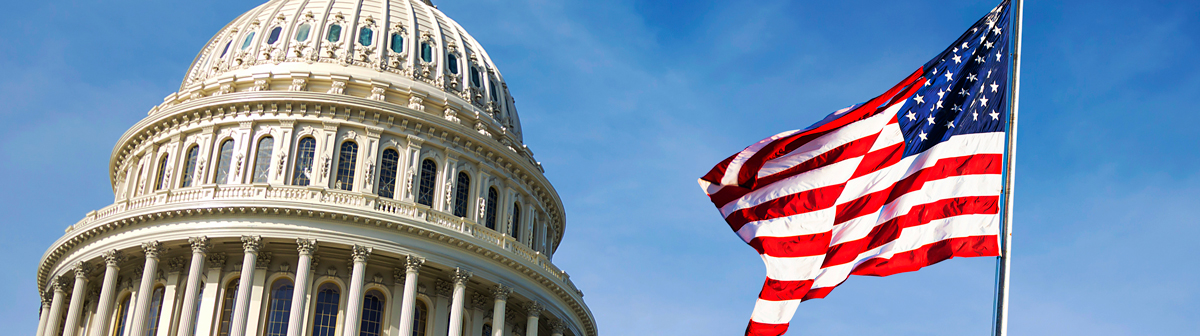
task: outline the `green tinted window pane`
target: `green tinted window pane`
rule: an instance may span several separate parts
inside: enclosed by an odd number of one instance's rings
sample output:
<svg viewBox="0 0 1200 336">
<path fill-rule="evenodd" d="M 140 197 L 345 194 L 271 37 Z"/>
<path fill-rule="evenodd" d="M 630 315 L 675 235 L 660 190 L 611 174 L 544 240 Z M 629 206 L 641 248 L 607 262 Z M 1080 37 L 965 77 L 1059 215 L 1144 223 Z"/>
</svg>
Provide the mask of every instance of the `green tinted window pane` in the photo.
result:
<svg viewBox="0 0 1200 336">
<path fill-rule="evenodd" d="M 255 32 L 250 32 L 246 37 L 240 49 L 243 50 L 247 49 L 250 45 L 255 35 Z"/>
<path fill-rule="evenodd" d="M 432 47 L 427 43 L 422 43 L 421 46 L 421 59 L 425 62 L 432 62 Z"/>
<path fill-rule="evenodd" d="M 458 74 L 459 72 L 458 65 L 458 61 L 456 56 L 451 54 L 447 56 L 447 62 L 449 70 L 452 74 Z"/>
<path fill-rule="evenodd" d="M 403 49 L 404 40 L 403 36 L 399 34 L 392 34 L 391 39 L 391 51 L 398 53 L 402 52 L 404 48 Z"/>
<path fill-rule="evenodd" d="M 340 25 L 330 25 L 327 35 L 327 41 L 332 42 L 336 42 L 340 41 L 340 37 L 342 28 Z"/>
<path fill-rule="evenodd" d="M 472 85 L 476 87 L 482 86 L 481 85 L 481 81 L 480 74 L 477 68 L 471 67 L 470 72 L 470 80 Z"/>
<path fill-rule="evenodd" d="M 365 27 L 360 29 L 358 43 L 363 46 L 370 46 L 373 41 L 373 31 L 370 29 Z"/>
<path fill-rule="evenodd" d="M 307 40 L 311 29 L 311 24 L 303 24 L 298 28 L 296 36 L 296 41 L 302 42 Z"/>
</svg>

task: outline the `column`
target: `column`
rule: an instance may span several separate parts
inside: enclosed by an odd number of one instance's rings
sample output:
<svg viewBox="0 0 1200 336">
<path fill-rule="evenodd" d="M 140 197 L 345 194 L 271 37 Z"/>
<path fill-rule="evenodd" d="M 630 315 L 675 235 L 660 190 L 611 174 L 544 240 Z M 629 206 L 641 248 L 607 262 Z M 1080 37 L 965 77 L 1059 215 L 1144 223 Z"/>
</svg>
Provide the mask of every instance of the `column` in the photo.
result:
<svg viewBox="0 0 1200 336">
<path fill-rule="evenodd" d="M 401 313 L 400 320 L 399 333 L 394 336 L 408 336 L 412 334 L 413 319 L 415 303 L 416 285 L 418 278 L 419 270 L 425 259 L 409 255 L 406 261 Z"/>
<path fill-rule="evenodd" d="M 472 315 L 472 322 L 470 325 L 470 332 L 466 334 L 472 336 L 492 336 L 490 335 L 483 335 L 484 318 L 485 318 L 488 300 L 487 296 L 478 292 L 474 292 L 471 296 L 471 307 L 475 310 Z"/>
<path fill-rule="evenodd" d="M 535 301 L 531 301 L 527 308 L 528 310 L 527 328 L 524 336 L 537 336 L 538 330 L 538 325 L 539 317 L 541 313 L 542 309 L 540 305 Z"/>
<path fill-rule="evenodd" d="M 201 295 L 199 311 L 196 318 L 194 335 L 201 336 L 205 336 L 212 335 L 213 322 L 217 314 L 216 309 L 217 304 L 221 278 L 221 273 L 226 263 L 226 255 L 223 253 L 208 254 L 206 260 L 207 272 L 204 285 L 205 290 L 201 290 Z M 191 334 L 185 334 L 182 336 L 191 336 Z"/>
<path fill-rule="evenodd" d="M 512 292 L 512 289 L 499 283 L 493 290 L 494 300 L 493 317 L 492 319 L 493 335 L 490 336 L 504 336 L 505 322 L 506 301 L 508 297 Z"/>
<path fill-rule="evenodd" d="M 346 317 L 343 332 L 343 336 L 356 336 L 359 332 L 360 317 L 363 293 L 363 284 L 366 262 L 372 252 L 372 248 L 355 244 L 352 248 L 353 267 L 349 287 L 348 297 L 346 309 Z"/>
<path fill-rule="evenodd" d="M 160 254 L 164 249 L 158 241 L 153 241 L 142 244 L 142 248 L 145 254 L 145 262 L 139 287 L 137 299 L 133 316 L 132 322 L 128 327 L 129 331 L 127 335 L 132 336 L 145 336 L 149 311 L 149 307 L 152 296 L 152 289 L 155 277 L 157 273 L 157 268 Z"/>
<path fill-rule="evenodd" d="M 447 313 L 450 309 L 450 300 L 453 290 L 453 283 L 442 279 L 435 279 L 434 286 L 434 293 L 433 312 L 430 313 L 433 318 L 432 330 L 434 335 L 448 335 L 449 325 L 449 316 Z"/>
<path fill-rule="evenodd" d="M 456 268 L 453 280 L 454 284 L 450 312 L 450 319 L 448 336 L 458 336 L 462 335 L 463 317 L 465 294 L 466 285 L 472 274 L 472 273 L 461 268 Z"/>
<path fill-rule="evenodd" d="M 301 336 L 301 326 L 304 322 L 304 317 L 303 313 L 307 296 L 312 256 L 317 247 L 317 239 L 297 238 L 297 248 L 299 255 L 299 259 L 297 263 L 296 275 L 293 292 L 287 331 L 287 336 Z"/>
<path fill-rule="evenodd" d="M 106 267 L 101 287 L 101 291 L 97 306 L 95 328 L 89 334 L 92 336 L 104 336 L 108 329 L 114 300 L 117 291 L 116 286 L 117 278 L 119 270 L 118 264 L 121 260 L 121 256 L 117 250 L 110 250 L 102 254 Z"/>
<path fill-rule="evenodd" d="M 264 305 L 262 303 L 267 301 L 264 298 L 268 290 L 266 289 L 267 269 L 271 262 L 272 257 L 272 253 L 268 251 L 264 251 L 259 253 L 256 260 L 256 266 L 254 271 L 246 322 L 247 320 L 245 335 L 259 335 L 260 321 L 263 321 L 262 317 Z"/>
<path fill-rule="evenodd" d="M 40 315 L 38 327 L 35 336 L 41 336 L 46 328 L 47 323 L 49 319 L 52 301 L 44 296 L 46 295 L 41 295 L 42 306 L 40 311 Z"/>
<path fill-rule="evenodd" d="M 565 327 L 561 320 L 556 320 L 552 322 L 551 321 L 550 326 L 551 336 L 563 336 L 564 334 Z"/>
<path fill-rule="evenodd" d="M 244 336 L 245 334 L 250 300 L 251 282 L 253 277 L 258 253 L 261 246 L 261 236 L 242 236 L 241 240 L 243 243 L 244 255 L 234 309 L 234 313 L 230 333 L 231 336 Z"/>
<path fill-rule="evenodd" d="M 180 276 L 184 268 L 187 259 L 183 257 L 176 257 L 167 261 L 166 270 L 166 278 L 164 288 L 164 295 L 162 299 L 162 304 L 158 315 L 157 330 L 155 335 L 146 335 L 149 336 L 169 336 L 172 332 L 172 322 L 175 321 L 175 309 L 177 304 Z"/>
<path fill-rule="evenodd" d="M 195 314 L 198 302 L 197 297 L 202 286 L 200 283 L 207 251 L 209 247 L 208 238 L 205 236 L 190 237 L 189 241 L 192 251 L 192 256 L 190 262 L 182 306 L 179 321 L 178 334 L 188 336 L 192 335 L 196 316 Z"/>
<path fill-rule="evenodd" d="M 66 295 L 65 290 L 66 285 L 58 276 L 52 279 L 51 285 L 53 286 L 53 296 L 51 300 L 51 307 L 49 312 L 47 325 L 42 335 L 58 335 L 58 331 L 61 330 L 60 319 L 62 312 L 65 296 Z"/>
<path fill-rule="evenodd" d="M 86 265 L 82 262 L 77 262 L 74 268 L 74 286 L 70 303 L 66 319 L 65 319 L 63 336 L 75 336 L 79 330 L 79 320 L 82 312 L 83 304 L 85 300 L 84 293 L 87 283 L 87 276 L 88 270 Z"/>
<path fill-rule="evenodd" d="M 400 322 L 403 309 L 404 298 L 404 285 L 406 281 L 407 275 L 404 269 L 398 267 L 393 269 L 393 276 L 394 278 L 392 291 L 393 296 L 389 303 L 391 306 L 387 317 L 388 325 L 385 326 L 383 335 L 390 336 L 404 335 L 399 332 L 401 324 Z"/>
</svg>

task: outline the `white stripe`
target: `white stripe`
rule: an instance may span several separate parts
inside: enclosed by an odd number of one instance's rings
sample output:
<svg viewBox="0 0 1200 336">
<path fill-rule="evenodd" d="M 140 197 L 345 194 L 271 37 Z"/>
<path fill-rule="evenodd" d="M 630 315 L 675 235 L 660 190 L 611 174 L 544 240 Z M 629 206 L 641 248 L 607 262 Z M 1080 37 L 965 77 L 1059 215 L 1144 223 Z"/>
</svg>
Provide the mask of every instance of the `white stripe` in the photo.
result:
<svg viewBox="0 0 1200 336">
<path fill-rule="evenodd" d="M 895 240 L 877 248 L 860 253 L 854 262 L 826 267 L 815 278 L 813 288 L 820 288 L 837 286 L 848 277 L 853 268 L 872 258 L 878 257 L 889 258 L 895 254 L 914 250 L 922 246 L 953 238 L 987 235 L 999 235 L 998 224 L 999 215 L 963 215 L 932 221 L 928 224 L 903 229 L 899 237 Z"/>
<path fill-rule="evenodd" d="M 1002 154 L 1004 149 L 1004 132 L 991 132 L 953 136 L 944 142 L 934 146 L 922 153 L 904 158 L 892 166 L 855 178 L 847 182 L 846 186 L 836 204 L 842 204 L 868 194 L 889 188 L 897 182 L 923 169 L 933 166 L 941 159 L 980 154 Z"/>
<path fill-rule="evenodd" d="M 783 281 L 791 281 L 810 280 L 815 278 L 821 270 L 821 266 L 825 259 L 825 254 L 813 256 L 799 257 L 774 257 L 765 255 L 760 255 L 766 265 L 766 276 L 771 279 Z"/>
<path fill-rule="evenodd" d="M 736 233 L 747 243 L 755 237 L 787 237 L 827 232 L 833 229 L 833 225 L 836 208 L 832 207 L 824 209 L 790 216 L 750 222 L 741 227 Z"/>
<path fill-rule="evenodd" d="M 776 182 L 746 194 L 741 197 L 722 206 L 720 210 L 724 217 L 728 217 L 730 213 L 742 209 L 751 207 L 785 196 L 832 185 L 844 184 L 850 178 L 861 161 L 862 157 L 856 157 L 802 173 Z"/>
<path fill-rule="evenodd" d="M 781 324 L 788 323 L 792 318 L 801 300 L 772 301 L 757 299 L 751 318 L 751 320 L 759 323 L 776 324 Z"/>
<path fill-rule="evenodd" d="M 727 168 L 725 173 L 721 180 L 721 185 L 738 185 L 737 179 L 738 173 L 746 161 L 756 153 L 768 144 L 778 139 L 802 132 L 802 130 L 793 130 L 780 133 L 769 138 L 761 140 L 743 150 L 732 160 Z"/>
<path fill-rule="evenodd" d="M 874 227 L 895 218 L 909 213 L 912 207 L 929 203 L 948 198 L 979 196 L 994 196 L 999 195 L 1002 181 L 1000 174 L 987 174 L 985 175 L 974 175 L 954 176 L 927 182 L 923 185 L 921 189 L 910 192 L 885 205 L 878 211 L 860 216 L 837 225 L 833 226 L 833 234 L 830 245 L 866 238 Z"/>
<path fill-rule="evenodd" d="M 756 175 L 760 178 L 781 172 L 808 161 L 833 149 L 853 141 L 878 134 L 891 119 L 899 108 L 899 105 L 893 107 L 890 115 L 885 112 L 862 120 L 851 123 L 806 143 L 787 154 L 765 162 Z"/>
</svg>

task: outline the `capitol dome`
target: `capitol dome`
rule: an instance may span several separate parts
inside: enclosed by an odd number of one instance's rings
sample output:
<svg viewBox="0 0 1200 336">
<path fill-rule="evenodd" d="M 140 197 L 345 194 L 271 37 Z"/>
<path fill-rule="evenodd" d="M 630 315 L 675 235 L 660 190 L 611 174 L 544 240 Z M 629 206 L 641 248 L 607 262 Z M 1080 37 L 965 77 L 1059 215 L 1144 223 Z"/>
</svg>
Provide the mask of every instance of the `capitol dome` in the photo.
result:
<svg viewBox="0 0 1200 336">
<path fill-rule="evenodd" d="M 597 326 L 580 290 L 551 261 L 566 228 L 562 201 L 524 141 L 514 102 L 498 69 L 476 39 L 426 0 L 272 0 L 234 19 L 208 41 L 187 70 L 182 85 L 121 136 L 113 149 L 109 167 L 114 203 L 86 214 L 46 251 L 36 272 L 42 303 L 37 336 L 443 336 L 597 336 Z"/>
</svg>

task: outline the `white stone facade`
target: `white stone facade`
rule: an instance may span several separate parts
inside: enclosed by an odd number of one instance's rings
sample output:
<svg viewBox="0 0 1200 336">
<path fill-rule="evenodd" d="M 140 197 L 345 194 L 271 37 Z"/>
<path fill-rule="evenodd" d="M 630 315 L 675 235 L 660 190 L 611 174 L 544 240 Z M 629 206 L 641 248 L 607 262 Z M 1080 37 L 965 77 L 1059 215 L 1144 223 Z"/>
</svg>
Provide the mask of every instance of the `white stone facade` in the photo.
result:
<svg viewBox="0 0 1200 336">
<path fill-rule="evenodd" d="M 595 320 L 569 277 L 550 262 L 566 228 L 562 202 L 523 140 L 515 107 L 500 75 L 482 47 L 457 24 L 424 0 L 272 0 L 235 19 L 213 38 L 195 59 L 179 92 L 171 95 L 119 139 L 109 165 L 115 203 L 87 214 L 47 250 L 37 272 L 43 302 L 37 336 L 417 336 L 598 335 Z"/>
</svg>

